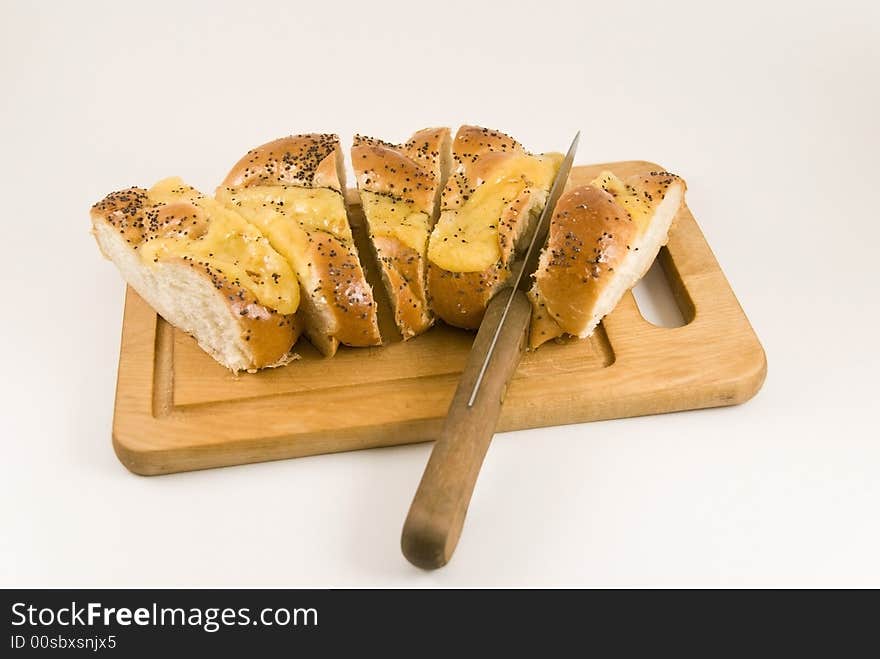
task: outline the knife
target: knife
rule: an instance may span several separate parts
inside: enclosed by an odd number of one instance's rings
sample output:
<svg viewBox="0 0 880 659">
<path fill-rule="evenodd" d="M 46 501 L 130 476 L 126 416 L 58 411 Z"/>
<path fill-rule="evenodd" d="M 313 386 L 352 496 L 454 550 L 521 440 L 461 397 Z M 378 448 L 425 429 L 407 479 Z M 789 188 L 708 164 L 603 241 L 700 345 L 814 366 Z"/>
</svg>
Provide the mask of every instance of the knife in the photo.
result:
<svg viewBox="0 0 880 659">
<path fill-rule="evenodd" d="M 574 138 L 555 178 L 543 210 L 522 261 L 514 266 L 516 276 L 490 300 L 473 344 L 443 425 L 415 495 L 402 531 L 401 546 L 403 554 L 412 564 L 425 569 L 435 569 L 444 566 L 450 559 L 457 545 L 478 474 L 498 421 L 507 387 L 525 350 L 531 316 L 531 305 L 526 294 L 531 284 L 532 274 L 537 270 L 540 253 L 549 233 L 550 219 L 570 173 L 580 136 L 579 131 Z"/>
</svg>

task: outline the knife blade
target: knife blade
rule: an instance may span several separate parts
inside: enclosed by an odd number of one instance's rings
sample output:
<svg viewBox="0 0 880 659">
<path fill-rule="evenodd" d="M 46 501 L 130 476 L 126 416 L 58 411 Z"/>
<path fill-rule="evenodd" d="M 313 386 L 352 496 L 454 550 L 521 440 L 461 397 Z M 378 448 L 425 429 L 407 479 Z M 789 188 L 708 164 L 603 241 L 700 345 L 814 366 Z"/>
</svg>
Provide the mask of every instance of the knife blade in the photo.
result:
<svg viewBox="0 0 880 659">
<path fill-rule="evenodd" d="M 531 305 L 526 295 L 549 231 L 550 221 L 571 169 L 580 136 L 578 132 L 560 166 L 526 251 L 509 283 L 490 300 L 439 434 L 408 513 L 401 537 L 401 549 L 410 563 L 426 569 L 436 569 L 446 564 L 457 546 L 475 483 L 486 452 L 496 429 L 506 389 L 524 352 L 531 318 Z"/>
</svg>

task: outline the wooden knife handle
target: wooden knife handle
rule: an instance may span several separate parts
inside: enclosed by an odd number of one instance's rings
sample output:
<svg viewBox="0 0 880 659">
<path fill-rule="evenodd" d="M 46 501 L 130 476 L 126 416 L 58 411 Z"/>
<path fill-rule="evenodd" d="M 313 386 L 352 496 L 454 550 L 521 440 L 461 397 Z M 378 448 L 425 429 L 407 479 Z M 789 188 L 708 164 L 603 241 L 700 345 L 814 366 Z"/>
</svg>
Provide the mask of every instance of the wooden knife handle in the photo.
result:
<svg viewBox="0 0 880 659">
<path fill-rule="evenodd" d="M 480 468 L 497 424 L 506 390 L 525 349 L 532 308 L 525 293 L 517 290 L 482 382 L 478 396 L 471 407 L 467 405 L 475 382 L 508 299 L 509 288 L 491 300 L 473 345 L 439 437 L 434 447 L 403 527 L 401 546 L 404 555 L 412 564 L 425 569 L 436 569 L 446 564 L 455 550 Z"/>
</svg>

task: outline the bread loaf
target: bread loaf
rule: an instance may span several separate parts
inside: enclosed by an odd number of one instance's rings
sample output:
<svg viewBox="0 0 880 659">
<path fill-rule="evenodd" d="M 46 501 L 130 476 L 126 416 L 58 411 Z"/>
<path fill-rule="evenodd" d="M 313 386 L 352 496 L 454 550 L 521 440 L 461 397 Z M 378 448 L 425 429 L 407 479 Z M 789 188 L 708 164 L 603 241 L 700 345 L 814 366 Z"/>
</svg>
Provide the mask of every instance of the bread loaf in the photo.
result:
<svg viewBox="0 0 880 659">
<path fill-rule="evenodd" d="M 170 323 L 188 333 L 221 364 L 235 371 L 282 365 L 292 359 L 291 349 L 302 330 L 324 355 L 333 356 L 339 345 L 372 346 L 381 344 L 373 292 L 364 275 L 346 212 L 344 165 L 336 134 L 307 134 L 284 137 L 251 150 L 232 168 L 212 199 L 176 178 L 165 179 L 149 189 L 131 188 L 110 194 L 91 209 L 93 233 L 103 254 L 115 263 L 127 282 Z M 517 141 L 497 131 L 466 125 L 459 128 L 451 145 L 449 128 L 425 128 L 400 145 L 356 135 L 351 154 L 367 226 L 401 336 L 406 340 L 427 330 L 436 316 L 452 326 L 477 329 L 489 300 L 510 277 L 514 260 L 530 238 L 562 159 L 560 154 L 531 155 Z M 532 349 L 565 333 L 585 339 L 650 267 L 684 201 L 685 181 L 668 172 L 652 171 L 621 179 L 607 170 L 589 184 L 568 189 L 558 203 L 529 296 L 533 306 L 530 340 Z"/>
</svg>

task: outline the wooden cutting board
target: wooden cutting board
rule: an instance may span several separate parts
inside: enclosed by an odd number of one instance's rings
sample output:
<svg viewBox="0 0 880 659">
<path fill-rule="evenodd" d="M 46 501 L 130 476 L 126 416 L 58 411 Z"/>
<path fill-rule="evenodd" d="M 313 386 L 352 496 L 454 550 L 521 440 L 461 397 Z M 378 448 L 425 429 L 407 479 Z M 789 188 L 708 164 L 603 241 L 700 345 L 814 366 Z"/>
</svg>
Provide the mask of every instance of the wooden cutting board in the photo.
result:
<svg viewBox="0 0 880 659">
<path fill-rule="evenodd" d="M 333 359 L 324 359 L 303 339 L 295 346 L 300 359 L 285 367 L 235 376 L 198 349 L 194 340 L 168 325 L 130 288 L 126 296 L 113 428 L 113 444 L 120 461 L 134 473 L 150 475 L 431 440 L 439 430 L 474 335 L 442 325 L 404 343 L 389 325 L 388 300 L 379 299 L 388 345 L 375 348 L 343 348 Z M 548 344 L 524 357 L 509 388 L 498 430 L 504 431 L 736 404 L 749 400 L 763 384 L 767 366 L 763 349 L 688 208 L 683 209 L 659 257 L 687 324 L 675 329 L 655 327 L 642 318 L 631 293 L 627 294 L 590 339 Z M 634 161 L 574 168 L 571 183 L 588 182 L 605 167 L 622 176 L 663 168 L 647 162 Z M 355 192 L 348 192 L 356 241 L 364 242 L 363 218 Z M 375 292 L 382 293 L 374 263 L 364 263 Z"/>
</svg>

